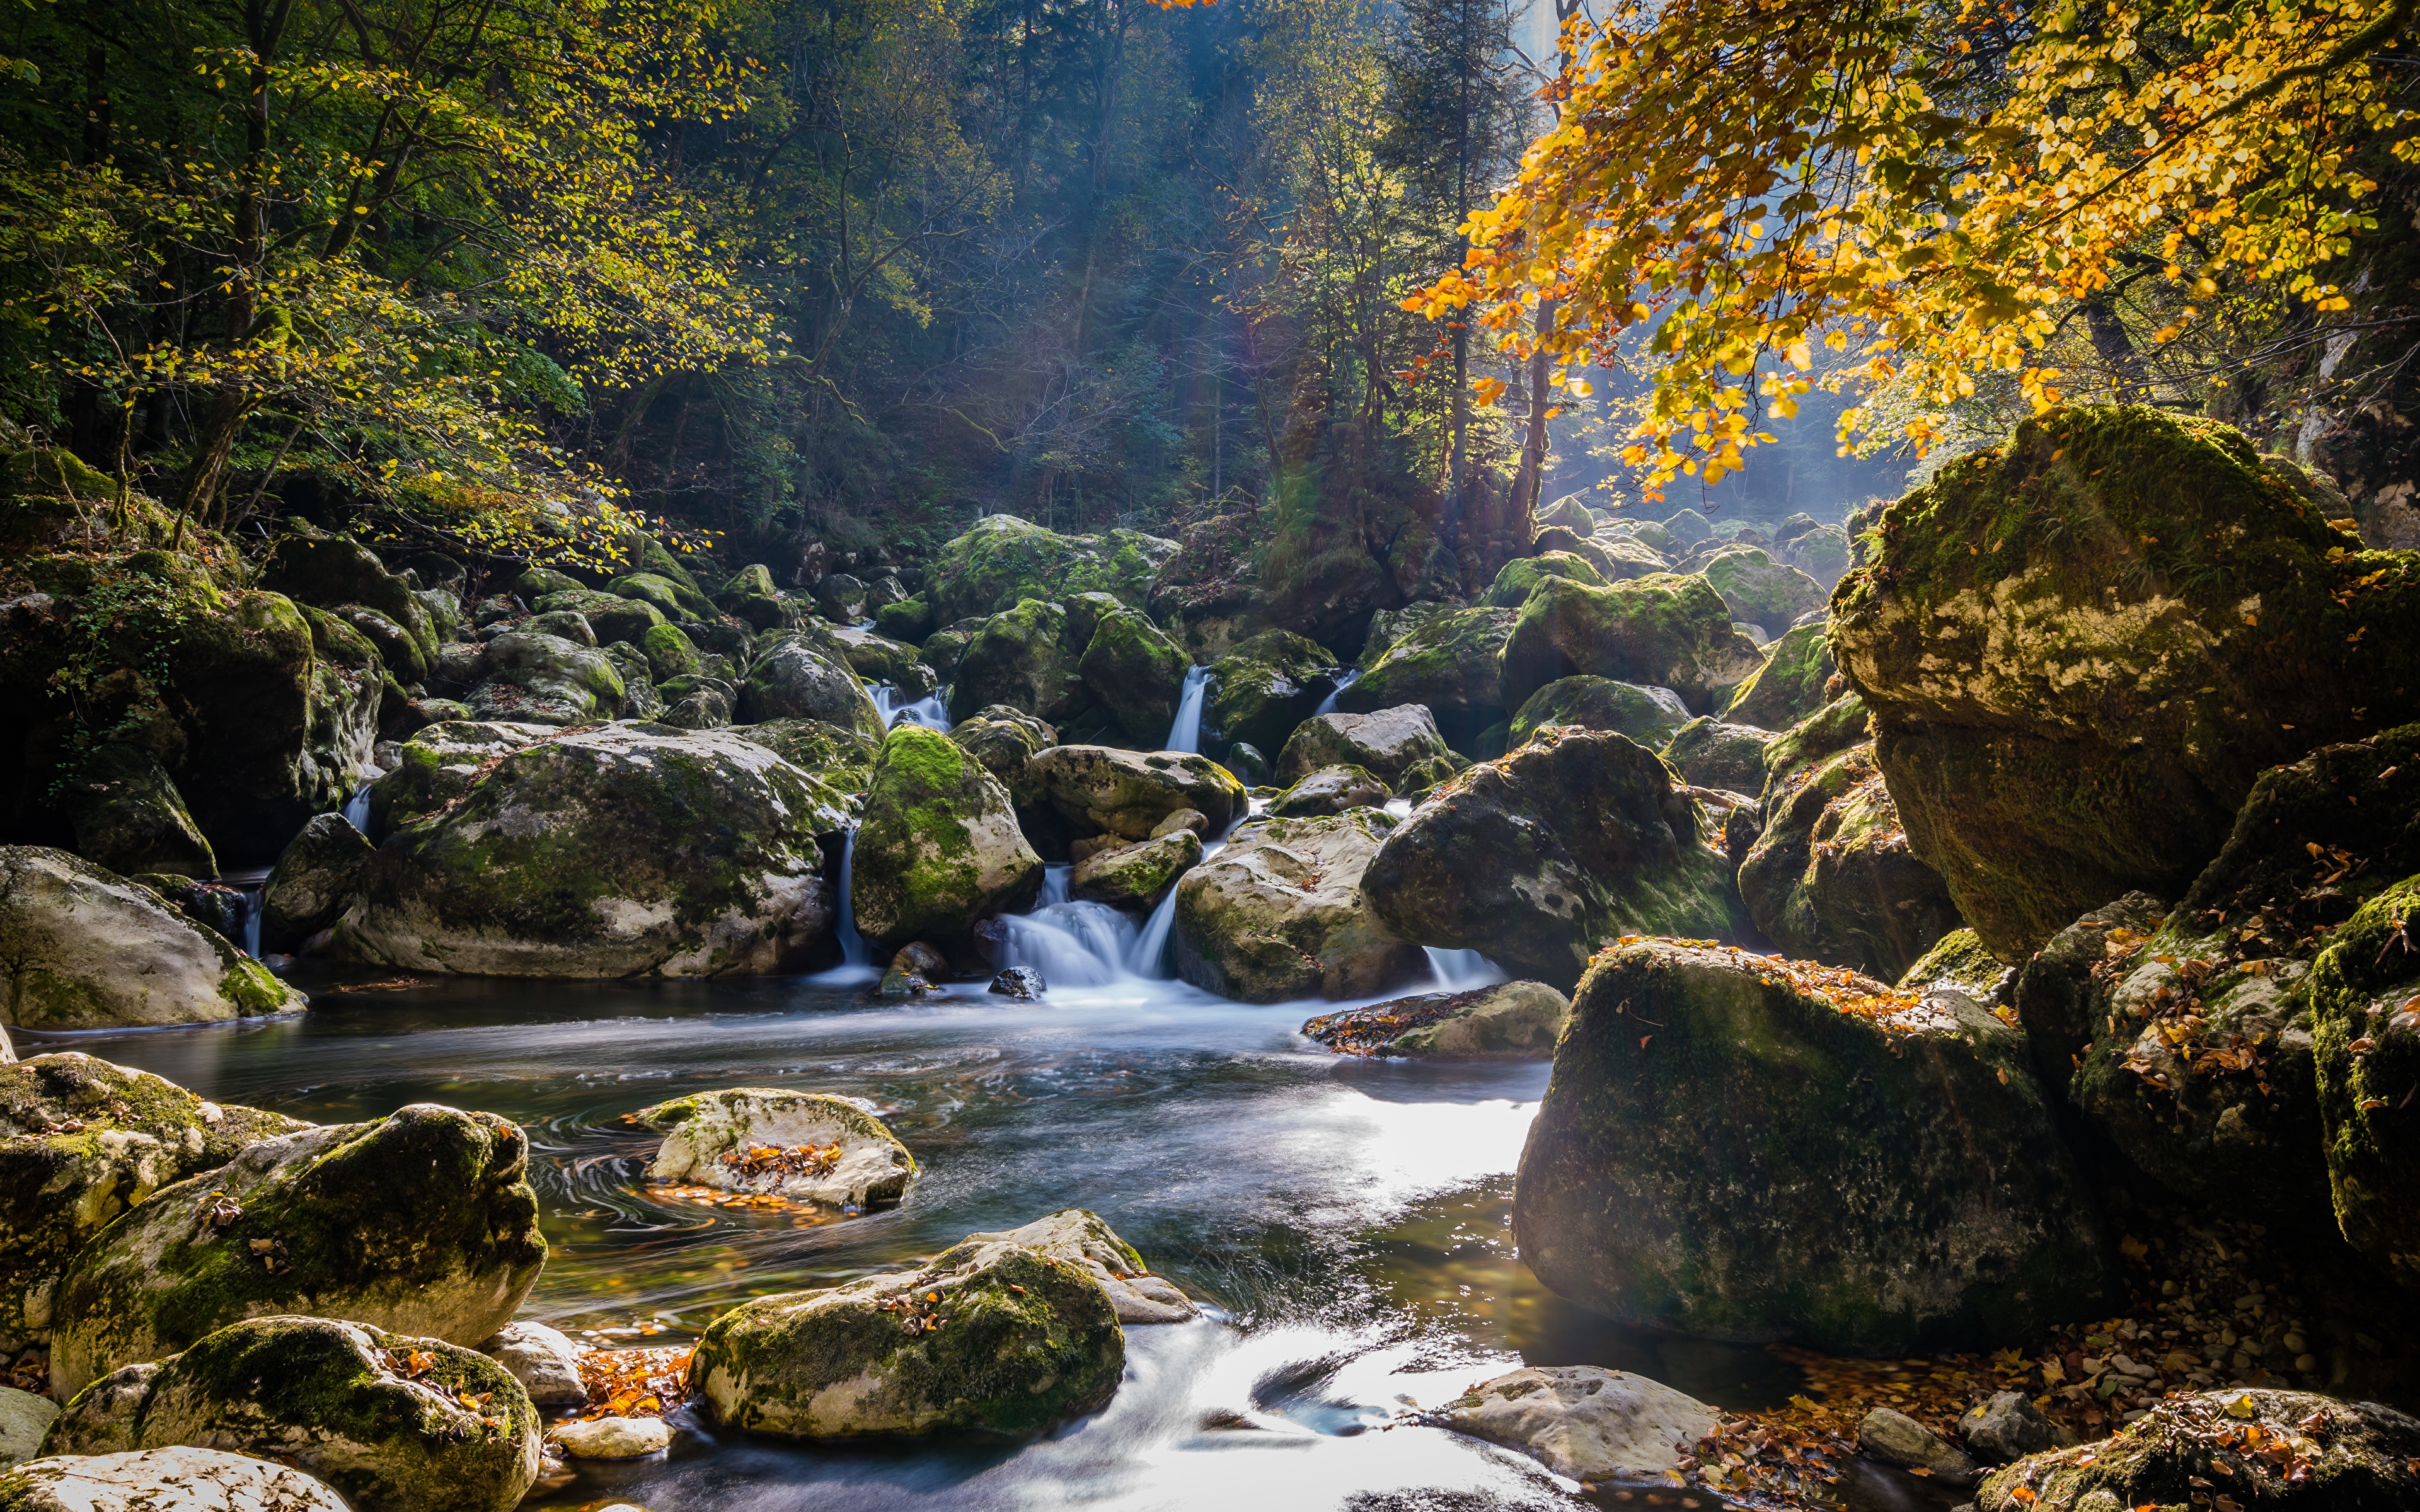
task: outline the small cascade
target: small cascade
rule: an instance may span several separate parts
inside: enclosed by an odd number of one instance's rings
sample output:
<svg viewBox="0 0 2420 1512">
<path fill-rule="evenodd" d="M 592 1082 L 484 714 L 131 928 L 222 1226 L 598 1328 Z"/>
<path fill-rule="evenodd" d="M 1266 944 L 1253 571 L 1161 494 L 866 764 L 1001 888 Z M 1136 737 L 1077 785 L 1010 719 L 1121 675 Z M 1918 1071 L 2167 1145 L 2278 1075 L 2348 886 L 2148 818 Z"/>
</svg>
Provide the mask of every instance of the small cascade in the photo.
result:
<svg viewBox="0 0 2420 1512">
<path fill-rule="evenodd" d="M 1447 991 L 1463 991 L 1509 980 L 1508 975 L 1476 949 L 1450 950 L 1423 947 L 1437 985 Z"/>
<path fill-rule="evenodd" d="M 814 976 L 810 980 L 823 985 L 844 985 L 873 979 L 880 974 L 871 959 L 871 949 L 854 925 L 851 887 L 856 826 L 852 824 L 845 839 L 838 893 L 835 933 L 842 950 L 843 964 Z"/>
<path fill-rule="evenodd" d="M 342 810 L 343 817 L 365 837 L 370 818 L 370 802 L 371 783 L 365 782 L 354 791 Z"/>
<path fill-rule="evenodd" d="M 1339 696 L 1357 683 L 1362 672 L 1357 668 L 1347 670 L 1329 693 L 1313 711 L 1313 718 L 1335 712 Z"/>
<path fill-rule="evenodd" d="M 1138 927 L 1128 916 L 1106 904 L 1084 902 L 1047 903 L 1028 915 L 1001 917 L 1002 934 L 994 951 L 997 967 L 1029 966 L 1038 970 L 1051 989 L 1109 986 L 1128 977 L 1127 963 L 1134 946 Z"/>
<path fill-rule="evenodd" d="M 902 721 L 946 733 L 951 724 L 942 693 L 939 692 L 904 704 L 897 702 L 898 689 L 891 684 L 877 684 L 869 686 L 869 691 L 887 729 Z"/>
<path fill-rule="evenodd" d="M 1044 879 L 1038 907 L 1047 907 L 1069 902 L 1073 863 L 1045 863 Z"/>
<path fill-rule="evenodd" d="M 1171 751 L 1199 752 L 1201 724 L 1209 670 L 1206 666 L 1196 665 L 1189 668 L 1183 684 L 1179 705 L 1170 730 L 1164 748 Z"/>
<path fill-rule="evenodd" d="M 261 934 L 262 893 L 249 888 L 238 888 L 237 895 L 240 919 L 241 948 L 256 962 L 261 958 Z"/>
<path fill-rule="evenodd" d="M 1172 980 L 1176 974 L 1171 961 L 1168 960 L 1177 889 L 1172 886 L 1145 921 L 1128 957 L 1128 965 L 1133 975 L 1152 980 Z"/>
</svg>

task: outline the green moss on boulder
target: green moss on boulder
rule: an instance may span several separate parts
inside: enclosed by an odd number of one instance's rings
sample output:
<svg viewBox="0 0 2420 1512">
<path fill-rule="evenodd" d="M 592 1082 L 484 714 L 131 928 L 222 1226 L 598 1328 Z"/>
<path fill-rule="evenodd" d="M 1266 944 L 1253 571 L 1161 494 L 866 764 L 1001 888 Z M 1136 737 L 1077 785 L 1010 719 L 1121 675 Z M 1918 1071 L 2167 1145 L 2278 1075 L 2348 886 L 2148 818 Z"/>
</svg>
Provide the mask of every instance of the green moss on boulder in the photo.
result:
<svg viewBox="0 0 2420 1512">
<path fill-rule="evenodd" d="M 1188 809 L 1203 814 L 1211 836 L 1219 835 L 1247 810 L 1247 797 L 1241 783 L 1226 769 L 1203 756 L 1175 752 L 1136 752 L 1092 745 L 1053 746 L 1032 758 L 1025 778 L 1038 795 L 1084 834 L 1109 833 L 1131 840 L 1147 840 L 1169 815 Z"/>
<path fill-rule="evenodd" d="M 611 661 L 601 651 L 557 635 L 515 629 L 489 640 L 481 668 L 485 680 L 473 689 L 465 701 L 479 718 L 563 726 L 584 724 L 613 717 L 621 708 L 626 687 Z"/>
<path fill-rule="evenodd" d="M 1568 551 L 1544 551 L 1536 556 L 1515 559 L 1506 563 L 1479 603 L 1489 607 L 1518 609 L 1537 582 L 1546 578 L 1563 579 L 1600 587 L 1608 580 L 1590 561 Z"/>
<path fill-rule="evenodd" d="M 1315 641 L 1285 630 L 1269 630 L 1249 637 L 1211 665 L 1210 685 L 1203 709 L 1203 727 L 1228 745 L 1239 742 L 1263 749 L 1278 749 L 1292 732 L 1336 687 L 1342 671 L 1335 656 Z"/>
<path fill-rule="evenodd" d="M 1317 995 L 1338 998 L 1372 995 L 1425 977 L 1431 968 L 1419 947 L 1389 931 L 1373 911 L 1360 887 L 1364 872 L 1396 821 L 1377 809 L 1356 809 L 1328 818 L 1254 820 L 1237 827 L 1219 855 L 1188 872 L 1178 887 L 1173 930 L 1179 976 L 1222 996 L 1255 1002 L 1275 1002 Z"/>
<path fill-rule="evenodd" d="M 730 733 L 766 747 L 846 801 L 852 814 L 869 784 L 882 744 L 861 731 L 809 719 L 783 718 L 732 729 Z"/>
<path fill-rule="evenodd" d="M 953 726 L 949 734 L 1009 789 L 1013 801 L 1022 808 L 1039 801 L 1039 794 L 1028 780 L 1028 764 L 1042 750 L 1060 744 L 1057 730 L 1044 720 L 1007 705 L 987 705 Z"/>
<path fill-rule="evenodd" d="M 1076 865 L 1070 878 L 1071 897 L 1137 910 L 1148 910 L 1187 872 L 1202 860 L 1203 848 L 1199 835 L 1181 827 L 1171 833 L 1091 854 Z"/>
<path fill-rule="evenodd" d="M 1989 996 L 2012 973 L 1989 951 L 1971 929 L 1962 927 L 1947 933 L 1902 974 L 1897 984 L 1900 989 L 1919 991 L 1939 981 L 1959 986 L 1979 996 Z"/>
<path fill-rule="evenodd" d="M 1543 579 L 1525 601 L 1502 651 L 1500 677 L 1504 700 L 1514 708 L 1548 683 L 1584 673 L 1674 689 L 1693 713 L 1710 713 L 1761 665 L 1762 657 L 1753 641 L 1732 627 L 1730 609 L 1704 578 L 1657 574 L 1596 588 L 1565 579 Z"/>
<path fill-rule="evenodd" d="M 2420 1292 L 2420 1158 L 2409 1131 L 2412 1111 L 2402 1104 L 2412 1085 L 2420 1084 L 2420 1017 L 2410 1002 L 2420 959 L 2397 946 L 2407 939 L 2406 921 L 2420 913 L 2420 876 L 2392 886 L 2366 903 L 2314 964 L 2307 988 L 2324 1153 L 2336 1222 L 2347 1242 L 2410 1292 Z"/>
<path fill-rule="evenodd" d="M 291 952 L 316 933 L 332 926 L 359 895 L 375 848 L 342 814 L 315 815 L 288 845 L 267 878 L 261 900 L 261 943 L 266 950 Z"/>
<path fill-rule="evenodd" d="M 819 632 L 786 632 L 768 645 L 760 644 L 735 713 L 748 724 L 788 718 L 814 719 L 880 739 L 886 731 L 881 716 L 856 671 Z"/>
<path fill-rule="evenodd" d="M 1369 713 L 1337 713 L 1314 717 L 1299 725 L 1280 753 L 1275 776 L 1289 786 L 1317 770 L 1333 765 L 1357 765 L 1388 784 L 1396 793 L 1416 797 L 1446 780 L 1469 764 L 1448 748 L 1427 708 L 1422 705 L 1399 705 Z"/>
<path fill-rule="evenodd" d="M 921 938 L 946 940 L 964 935 L 979 920 L 1029 900 L 1041 883 L 1042 862 L 1018 827 L 1009 791 L 979 761 L 941 733 L 905 723 L 891 731 L 874 771 L 855 844 L 852 901 L 856 927 L 867 940 L 890 949 Z"/>
<path fill-rule="evenodd" d="M 1097 617 L 1076 668 L 1094 702 L 1111 715 L 1133 743 L 1149 748 L 1163 745 L 1174 717 L 1190 662 L 1187 656 L 1140 610 L 1120 608 Z"/>
<path fill-rule="evenodd" d="M 1539 727 L 1552 724 L 1618 732 L 1652 749 L 1663 748 L 1692 717 L 1680 697 L 1668 688 L 1645 687 L 1596 676 L 1576 676 L 1559 680 L 1540 689 L 1526 701 L 1509 722 L 1509 746 L 1524 745 Z"/>
<path fill-rule="evenodd" d="M 1381 807 L 1393 796 L 1391 789 L 1373 774 L 1358 765 L 1342 764 L 1322 767 L 1302 777 L 1269 804 L 1269 812 L 1280 817 L 1313 817 L 1335 814 L 1358 807 Z"/>
<path fill-rule="evenodd" d="M 1065 536 L 1013 516 L 991 516 L 943 546 L 930 567 L 927 595 L 939 623 L 995 614 L 1024 599 L 1059 600 L 1088 591 L 1106 592 L 1134 609 L 1143 609 L 1155 573 L 1179 548 L 1176 542 L 1127 530 L 1115 530 L 1097 535 Z"/>
<path fill-rule="evenodd" d="M 774 1088 L 736 1088 L 691 1095 L 641 1109 L 633 1118 L 668 1134 L 646 1170 L 649 1180 L 770 1195 L 852 1211 L 897 1205 L 917 1170 L 912 1155 L 886 1124 L 850 1101 L 834 1095 Z M 808 1167 L 759 1169 L 742 1166 L 734 1160 L 754 1146 L 788 1150 L 802 1147 L 831 1151 L 829 1163 Z"/>
<path fill-rule="evenodd" d="M 1457 748 L 1467 748 L 1480 732 L 1507 717 L 1510 706 L 1500 677 L 1500 658 L 1519 616 L 1517 609 L 1481 607 L 1433 613 L 1408 625 L 1336 701 L 1340 712 L 1367 714 L 1413 703 L 1428 707 L 1441 734 Z"/>
<path fill-rule="evenodd" d="M 1753 795 L 1762 792 L 1766 775 L 1766 752 L 1775 736 L 1761 729 L 1702 716 L 1674 732 L 1663 749 L 1664 759 L 1693 786 Z"/>
<path fill-rule="evenodd" d="M 1814 714 L 1827 702 L 1826 690 L 1837 671 L 1826 625 L 1810 625 L 1792 627 L 1767 647 L 1763 663 L 1739 688 L 1723 713 L 1724 719 L 1775 731 L 1785 730 Z"/>
<path fill-rule="evenodd" d="M 1755 625 L 1771 637 L 1783 637 L 1800 616 L 1824 604 L 1825 589 L 1799 568 L 1776 563 L 1761 548 L 1738 545 L 1716 553 L 1700 570 L 1730 608 L 1732 620 Z"/>
</svg>

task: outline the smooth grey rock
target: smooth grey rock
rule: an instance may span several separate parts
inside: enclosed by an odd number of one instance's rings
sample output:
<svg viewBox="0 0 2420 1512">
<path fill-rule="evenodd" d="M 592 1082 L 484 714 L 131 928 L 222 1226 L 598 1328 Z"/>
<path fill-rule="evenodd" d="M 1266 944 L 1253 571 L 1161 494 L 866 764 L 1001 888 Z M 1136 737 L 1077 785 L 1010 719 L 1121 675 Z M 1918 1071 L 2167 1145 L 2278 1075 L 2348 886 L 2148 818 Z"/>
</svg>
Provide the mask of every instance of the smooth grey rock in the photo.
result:
<svg viewBox="0 0 2420 1512">
<path fill-rule="evenodd" d="M 479 1351 L 496 1362 L 521 1385 L 534 1404 L 539 1408 L 561 1407 L 577 1408 L 585 1404 L 588 1396 L 579 1368 L 580 1347 L 565 1334 L 543 1323 L 520 1320 L 509 1323 L 479 1346 Z"/>
<path fill-rule="evenodd" d="M 222 1451 L 179 1447 L 87 1457 L 63 1456 L 28 1462 L 0 1473 L 0 1504 L 14 1512 L 352 1512 L 343 1498 L 322 1482 L 300 1471 Z"/>
<path fill-rule="evenodd" d="M 1596 1485 L 1627 1481 L 1661 1484 L 1682 1457 L 1677 1444 L 1691 1443 L 1714 1430 L 1719 1415 L 1714 1408 L 1647 1378 L 1592 1365 L 1525 1367 L 1484 1382 L 1434 1414 L 1438 1425 L 1526 1453 L 1560 1475 Z"/>
<path fill-rule="evenodd" d="M 1945 1479 L 1972 1480 L 1978 1469 L 1965 1454 L 1911 1417 L 1888 1408 L 1875 1408 L 1861 1420 L 1858 1431 L 1860 1448 L 1870 1458 L 1898 1466 L 1923 1469 Z"/>
</svg>

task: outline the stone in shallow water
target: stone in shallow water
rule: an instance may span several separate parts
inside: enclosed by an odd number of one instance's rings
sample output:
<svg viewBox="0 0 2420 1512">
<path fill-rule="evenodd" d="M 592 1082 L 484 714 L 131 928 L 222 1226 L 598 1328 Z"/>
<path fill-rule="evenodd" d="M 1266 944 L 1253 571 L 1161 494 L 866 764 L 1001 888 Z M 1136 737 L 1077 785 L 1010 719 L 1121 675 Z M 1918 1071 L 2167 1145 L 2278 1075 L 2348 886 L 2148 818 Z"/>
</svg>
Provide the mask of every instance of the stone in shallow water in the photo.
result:
<svg viewBox="0 0 2420 1512">
<path fill-rule="evenodd" d="M 2027 1455 L 2057 1449 L 2074 1443 L 2074 1434 L 2050 1419 L 2025 1396 L 2015 1391 L 2003 1391 L 1969 1410 L 1959 1421 L 1958 1428 L 1970 1453 L 1990 1460 L 2014 1460 Z"/>
<path fill-rule="evenodd" d="M 1453 1058 L 1546 1058 L 1552 1055 L 1556 1038 L 1569 1011 L 1569 999 L 1542 982 L 1508 982 L 1462 992 L 1416 995 L 1318 1017 L 1304 1024 L 1301 1033 L 1329 1048 L 1350 1055 L 1426 1056 Z"/>
<path fill-rule="evenodd" d="M 480 1351 L 498 1363 L 519 1382 L 537 1407 L 577 1407 L 586 1404 L 587 1393 L 579 1369 L 579 1348 L 567 1335 L 544 1324 L 521 1319 L 508 1324 L 480 1346 Z"/>
<path fill-rule="evenodd" d="M 1026 966 L 1012 966 L 1001 971 L 994 978 L 988 989 L 989 994 L 1028 1001 L 1039 999 L 1047 990 L 1047 983 L 1038 969 Z"/>
<path fill-rule="evenodd" d="M 1962 1452 L 1915 1419 L 1889 1408 L 1875 1408 L 1861 1420 L 1858 1431 L 1860 1447 L 1867 1456 L 1884 1462 L 1920 1470 L 1946 1479 L 1971 1480 L 1977 1472 L 1973 1461 Z"/>
<path fill-rule="evenodd" d="M 560 1424 L 550 1435 L 571 1457 L 587 1459 L 631 1459 L 667 1450 L 671 1440 L 670 1426 L 660 1417 L 611 1417 Z"/>
<path fill-rule="evenodd" d="M 635 1121 L 670 1132 L 646 1173 L 651 1181 L 697 1183 L 725 1190 L 768 1194 L 838 1207 L 884 1207 L 898 1202 L 916 1168 L 912 1155 L 881 1121 L 853 1101 L 833 1095 L 756 1088 L 737 1088 L 703 1093 L 650 1106 L 631 1116 Z"/>
<path fill-rule="evenodd" d="M 1054 1213 L 1013 1230 L 969 1235 L 963 1245 L 1000 1242 L 1021 1244 L 1038 1252 L 1080 1266 L 1094 1276 L 1108 1295 L 1122 1324 L 1147 1324 L 1180 1321 L 1197 1315 L 1197 1306 L 1169 1281 L 1150 1273 L 1140 1256 L 1096 1215 L 1085 1210 L 1072 1209 Z"/>
<path fill-rule="evenodd" d="M 1666 1485 L 1665 1473 L 1679 1463 L 1679 1443 L 1692 1443 L 1714 1429 L 1719 1417 L 1714 1409 L 1662 1383 L 1623 1372 L 1582 1365 L 1523 1368 L 1487 1381 L 1435 1412 L 1432 1422 L 1528 1454 L 1558 1473 L 1592 1484 L 1640 1482 Z"/>
</svg>

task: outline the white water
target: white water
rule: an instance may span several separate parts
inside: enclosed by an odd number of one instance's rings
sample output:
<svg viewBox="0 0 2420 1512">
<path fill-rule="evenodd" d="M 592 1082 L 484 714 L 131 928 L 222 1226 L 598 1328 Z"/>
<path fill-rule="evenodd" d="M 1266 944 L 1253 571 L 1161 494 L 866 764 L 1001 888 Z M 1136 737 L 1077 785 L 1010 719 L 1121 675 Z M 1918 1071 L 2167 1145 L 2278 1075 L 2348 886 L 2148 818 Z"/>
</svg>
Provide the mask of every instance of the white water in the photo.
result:
<svg viewBox="0 0 2420 1512">
<path fill-rule="evenodd" d="M 1164 747 L 1167 750 L 1182 752 L 1199 752 L 1202 716 L 1209 668 L 1198 665 L 1189 668 L 1184 682 L 1179 704 Z"/>
<path fill-rule="evenodd" d="M 365 835 L 370 817 L 370 801 L 371 784 L 365 782 L 355 790 L 342 810 L 342 816 L 359 831 Z"/>
<path fill-rule="evenodd" d="M 243 950 L 252 960 L 258 961 L 261 955 L 261 918 L 263 903 L 263 894 L 250 889 L 239 889 L 242 920 L 241 931 Z"/>
<path fill-rule="evenodd" d="M 869 691 L 887 729 L 902 721 L 946 733 L 951 725 L 944 700 L 945 689 L 906 704 L 897 703 L 898 690 L 892 684 L 869 684 Z"/>
<path fill-rule="evenodd" d="M 1438 986 L 1450 991 L 1462 991 L 1509 980 L 1509 975 L 1475 949 L 1450 950 L 1423 947 Z"/>
<path fill-rule="evenodd" d="M 1348 669 L 1331 691 L 1313 711 L 1313 717 L 1335 712 L 1339 696 L 1357 683 L 1361 674 L 1359 669 Z"/>
<path fill-rule="evenodd" d="M 844 986 L 877 979 L 881 973 L 872 961 L 870 948 L 854 924 L 851 896 L 851 879 L 856 827 L 852 825 L 845 840 L 840 879 L 835 931 L 843 954 L 843 964 L 807 978 L 811 983 L 825 986 Z"/>
</svg>

